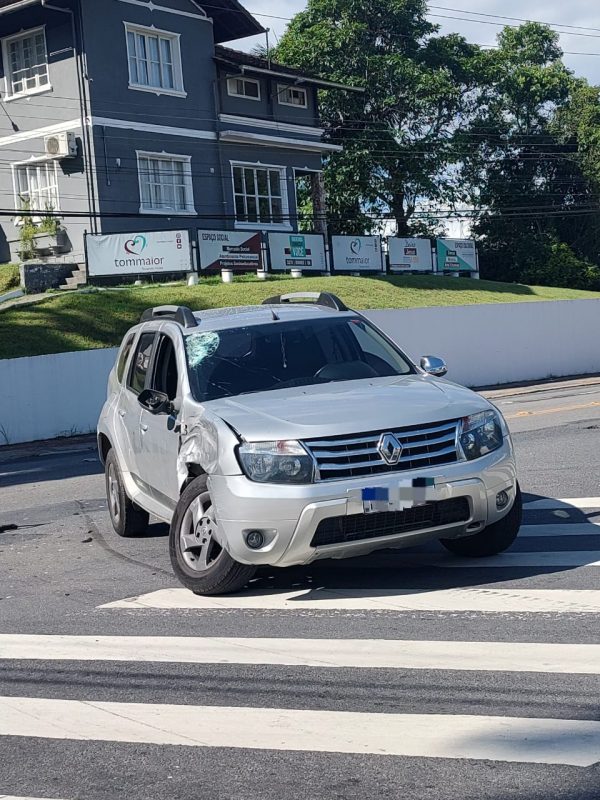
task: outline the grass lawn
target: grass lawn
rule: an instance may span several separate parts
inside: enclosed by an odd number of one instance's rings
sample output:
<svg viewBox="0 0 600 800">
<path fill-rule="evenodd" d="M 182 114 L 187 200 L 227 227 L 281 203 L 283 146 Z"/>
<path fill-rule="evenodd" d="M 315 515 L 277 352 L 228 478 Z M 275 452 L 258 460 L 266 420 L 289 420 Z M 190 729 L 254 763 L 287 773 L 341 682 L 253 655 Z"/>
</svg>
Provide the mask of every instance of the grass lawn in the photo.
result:
<svg viewBox="0 0 600 800">
<path fill-rule="evenodd" d="M 0 296 L 18 287 L 20 282 L 19 271 L 18 265 L 14 264 L 4 264 L 0 266 Z"/>
<path fill-rule="evenodd" d="M 255 304 L 272 295 L 296 291 L 329 291 L 338 295 L 351 307 L 358 309 L 381 308 L 396 308 L 592 298 L 600 299 L 600 293 L 555 288 L 527 286 L 465 279 L 428 276 L 389 276 L 384 278 L 364 277 L 336 277 L 291 279 L 286 277 L 273 277 L 265 283 L 252 276 L 245 276 L 230 284 L 223 284 L 218 277 L 202 278 L 198 286 L 188 288 L 185 284 L 130 287 L 118 291 L 101 290 L 85 294 L 53 295 L 33 305 L 12 307 L 0 312 L 0 359 L 104 347 L 117 345 L 128 328 L 137 322 L 142 311 L 148 307 L 164 304 L 185 304 L 196 310 L 225 306 Z"/>
</svg>

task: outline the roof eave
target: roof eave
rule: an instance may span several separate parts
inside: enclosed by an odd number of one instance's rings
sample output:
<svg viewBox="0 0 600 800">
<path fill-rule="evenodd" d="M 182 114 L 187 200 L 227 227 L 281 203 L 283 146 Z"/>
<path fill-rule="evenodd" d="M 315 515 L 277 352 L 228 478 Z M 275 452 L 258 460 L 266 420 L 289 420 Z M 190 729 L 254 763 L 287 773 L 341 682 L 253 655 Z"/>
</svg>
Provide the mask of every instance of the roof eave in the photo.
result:
<svg viewBox="0 0 600 800">
<path fill-rule="evenodd" d="M 305 76 L 274 69 L 268 69 L 238 62 L 225 56 L 216 55 L 215 59 L 220 62 L 240 70 L 242 73 L 249 72 L 258 74 L 262 74 L 294 81 L 298 83 L 305 83 L 323 88 L 337 89 L 359 93 L 365 93 L 365 88 L 352 86 L 332 81 L 328 81 L 320 78 Z"/>
</svg>

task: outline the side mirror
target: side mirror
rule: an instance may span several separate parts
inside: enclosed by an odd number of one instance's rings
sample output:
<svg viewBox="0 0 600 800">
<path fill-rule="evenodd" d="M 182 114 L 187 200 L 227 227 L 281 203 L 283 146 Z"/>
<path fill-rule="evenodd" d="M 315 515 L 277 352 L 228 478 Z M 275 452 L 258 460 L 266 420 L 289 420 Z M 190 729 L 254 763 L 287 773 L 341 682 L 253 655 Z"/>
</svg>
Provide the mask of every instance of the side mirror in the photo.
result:
<svg viewBox="0 0 600 800">
<path fill-rule="evenodd" d="M 430 375 L 438 377 L 442 377 L 448 373 L 447 365 L 443 359 L 433 356 L 422 356 L 420 363 L 421 368 Z"/>
<path fill-rule="evenodd" d="M 139 394 L 138 399 L 139 404 L 148 411 L 153 414 L 172 414 L 173 406 L 166 393 L 150 389 L 145 389 Z"/>
</svg>

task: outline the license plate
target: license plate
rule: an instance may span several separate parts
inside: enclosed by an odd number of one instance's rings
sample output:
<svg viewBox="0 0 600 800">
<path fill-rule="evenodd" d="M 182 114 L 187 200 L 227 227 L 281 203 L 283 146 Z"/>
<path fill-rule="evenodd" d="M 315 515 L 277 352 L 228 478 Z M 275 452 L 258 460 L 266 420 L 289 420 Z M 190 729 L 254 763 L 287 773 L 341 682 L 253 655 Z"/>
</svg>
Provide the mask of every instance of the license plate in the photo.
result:
<svg viewBox="0 0 600 800">
<path fill-rule="evenodd" d="M 393 487 L 368 487 L 361 490 L 361 497 L 364 514 L 403 510 L 427 503 L 434 498 L 435 478 L 418 478 L 410 481 L 405 481 Z"/>
</svg>

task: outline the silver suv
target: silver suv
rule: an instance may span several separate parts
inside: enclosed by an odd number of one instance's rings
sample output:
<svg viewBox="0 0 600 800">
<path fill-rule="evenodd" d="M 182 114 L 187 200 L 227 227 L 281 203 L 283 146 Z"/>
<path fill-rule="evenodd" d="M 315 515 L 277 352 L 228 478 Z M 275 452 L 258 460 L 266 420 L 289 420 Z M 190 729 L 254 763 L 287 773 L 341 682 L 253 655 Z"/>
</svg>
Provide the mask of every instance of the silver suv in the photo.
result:
<svg viewBox="0 0 600 800">
<path fill-rule="evenodd" d="M 301 293 L 270 298 L 263 305 L 192 312 L 186 307 L 166 306 L 147 310 L 124 338 L 108 383 L 108 395 L 98 423 L 98 448 L 105 467 L 109 511 L 115 531 L 122 536 L 143 535 L 151 514 L 170 524 L 170 555 L 175 572 L 183 584 L 197 594 L 218 594 L 242 589 L 260 565 L 284 567 L 326 558 L 344 558 L 436 538 L 449 550 L 462 556 L 487 557 L 510 547 L 521 524 L 521 499 L 510 435 L 501 413 L 481 396 L 441 378 L 447 372 L 442 360 L 425 356 L 417 367 L 393 342 L 364 317 L 330 294 Z"/>
</svg>

